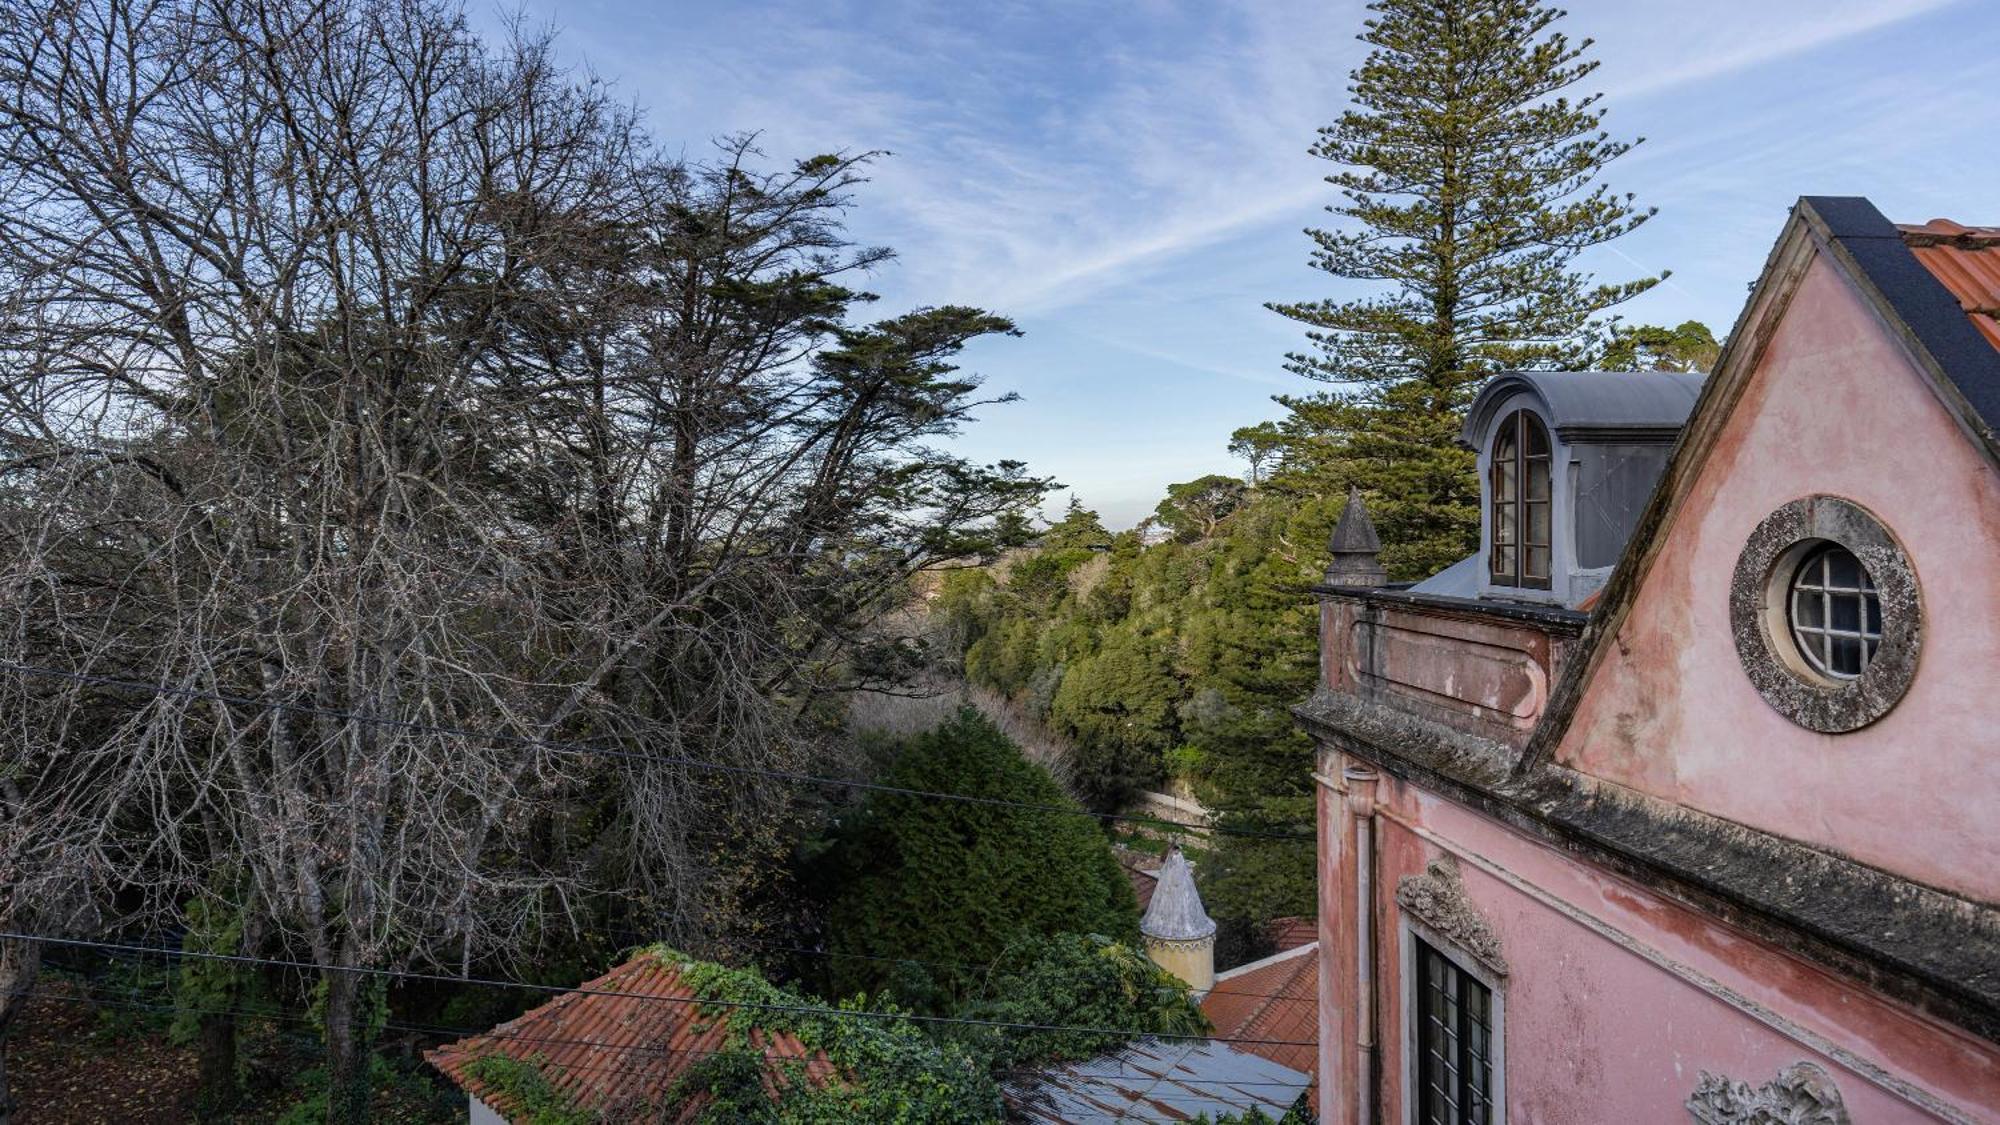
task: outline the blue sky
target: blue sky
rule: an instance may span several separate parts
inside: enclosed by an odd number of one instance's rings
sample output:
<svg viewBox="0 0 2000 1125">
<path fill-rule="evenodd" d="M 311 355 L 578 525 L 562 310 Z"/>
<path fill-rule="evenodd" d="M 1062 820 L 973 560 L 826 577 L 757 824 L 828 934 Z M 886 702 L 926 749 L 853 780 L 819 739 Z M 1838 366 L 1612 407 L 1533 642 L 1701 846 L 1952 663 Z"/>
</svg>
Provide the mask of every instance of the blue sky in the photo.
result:
<svg viewBox="0 0 2000 1125">
<path fill-rule="evenodd" d="M 1304 227 L 1325 221 L 1327 164 L 1305 155 L 1317 129 L 1342 111 L 1364 10 L 1359 0 L 905 3 L 896 0 L 700 3 L 611 0 L 524 0 L 527 21 L 557 29 L 564 54 L 642 107 L 656 135 L 699 156 L 716 135 L 756 129 L 774 160 L 838 150 L 888 149 L 852 220 L 858 238 L 896 247 L 901 257 L 872 280 L 883 316 L 919 304 L 968 303 L 1014 316 L 1026 336 L 977 344 L 966 365 L 1024 401 L 990 409 L 958 444 L 979 459 L 1019 458 L 1067 483 L 1115 528 L 1149 513 L 1167 483 L 1238 468 L 1224 448 L 1231 430 L 1280 413 L 1269 396 L 1316 387 L 1282 371 L 1283 354 L 1303 341 L 1297 327 L 1262 308 L 1262 302 L 1365 292 L 1308 268 Z M 1997 0 L 1573 0 L 1563 31 L 1592 39 L 1614 134 L 1648 140 L 1609 170 L 1606 182 L 1661 210 L 1649 225 L 1584 263 L 1608 279 L 1672 268 L 1674 278 L 1624 308 L 1628 321 L 1676 323 L 1692 316 L 1727 331 L 1793 199 L 1802 194 L 1866 194 L 1893 219 L 2000 223 L 2000 10 Z M 475 17 L 497 29 L 498 15 L 475 8 Z"/>
</svg>

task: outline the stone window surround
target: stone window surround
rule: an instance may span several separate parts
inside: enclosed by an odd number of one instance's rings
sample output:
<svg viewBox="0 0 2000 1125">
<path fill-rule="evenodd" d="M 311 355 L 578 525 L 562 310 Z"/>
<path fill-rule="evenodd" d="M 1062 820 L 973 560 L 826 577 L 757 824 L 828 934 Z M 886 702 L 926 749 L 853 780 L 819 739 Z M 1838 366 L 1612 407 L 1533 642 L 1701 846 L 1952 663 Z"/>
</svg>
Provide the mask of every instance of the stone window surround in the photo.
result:
<svg viewBox="0 0 2000 1125">
<path fill-rule="evenodd" d="M 1489 1125 L 1506 1125 L 1507 1111 L 1505 1007 L 1507 977 L 1465 951 L 1458 942 L 1412 916 L 1406 908 L 1398 912 L 1399 980 L 1403 1058 L 1400 1079 L 1405 1118 L 1411 1125 L 1418 1124 L 1419 1104 L 1415 1087 L 1416 1063 L 1421 1047 L 1421 998 L 1416 995 L 1417 970 L 1416 945 L 1418 939 L 1487 988 L 1491 995 L 1490 1029 L 1492 1114 Z"/>
<path fill-rule="evenodd" d="M 1802 727 L 1834 735 L 1860 729 L 1882 717 L 1899 702 L 1914 678 L 1921 645 L 1922 611 L 1916 574 L 1902 546 L 1880 520 L 1859 505 L 1834 495 L 1811 495 L 1791 501 L 1770 514 L 1752 531 L 1738 559 L 1729 592 L 1731 629 L 1739 659 L 1754 688 L 1775 709 Z M 1797 649 L 1787 617 L 1792 573 L 1810 552 L 1828 542 L 1850 551 L 1871 576 L 1881 605 L 1882 635 L 1878 650 L 1858 679 L 1836 680 L 1817 672 Z"/>
</svg>

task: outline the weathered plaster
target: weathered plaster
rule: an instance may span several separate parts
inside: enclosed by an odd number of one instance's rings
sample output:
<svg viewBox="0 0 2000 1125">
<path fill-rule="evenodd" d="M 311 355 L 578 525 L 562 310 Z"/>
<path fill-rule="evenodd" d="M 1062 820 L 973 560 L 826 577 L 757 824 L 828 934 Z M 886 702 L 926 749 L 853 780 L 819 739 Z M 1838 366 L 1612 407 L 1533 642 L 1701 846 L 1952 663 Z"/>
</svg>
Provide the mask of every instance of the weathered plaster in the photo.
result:
<svg viewBox="0 0 2000 1125">
<path fill-rule="evenodd" d="M 1554 756 L 1584 772 L 1740 823 L 1842 852 L 1857 860 L 1990 903 L 2000 901 L 2000 834 L 1988 830 L 2000 813 L 2000 754 L 1993 753 L 1994 671 L 2000 660 L 2000 482 L 1991 464 L 1938 401 L 1930 385 L 1841 276 L 1821 260 L 1811 266 L 1665 536 L 1627 616 L 1584 689 Z M 1901 703 L 1868 727 L 1837 736 L 1804 729 L 1766 703 L 1737 657 L 1729 614 L 1729 587 L 1738 557 L 1761 521 L 1792 500 L 1811 494 L 1838 495 L 1882 516 L 1920 577 L 1925 615 L 1920 668 Z"/>
<path fill-rule="evenodd" d="M 1445 856 L 1455 857 L 1465 898 L 1506 951 L 1509 1119 L 1555 1125 L 1672 1120 L 1705 1072 L 1735 1076 L 1773 1075 L 1804 1059 L 1835 1080 L 1855 1121 L 1990 1121 L 1989 1106 L 2000 1106 L 2000 1060 L 1987 1042 L 1951 1029 L 1633 882 L 1615 877 L 1421 787 L 1386 775 L 1376 790 L 1383 932 L 1393 932 L 1396 904 L 1389 889 L 1405 878 L 1423 878 Z M 1385 1030 L 1401 1027 L 1406 986 L 1392 951 L 1383 950 L 1377 969 Z M 1398 1089 L 1405 1060 L 1398 1036 L 1384 1032 L 1383 1121 L 1406 1120 Z M 1337 1004 L 1350 1002 L 1336 984 Z"/>
</svg>

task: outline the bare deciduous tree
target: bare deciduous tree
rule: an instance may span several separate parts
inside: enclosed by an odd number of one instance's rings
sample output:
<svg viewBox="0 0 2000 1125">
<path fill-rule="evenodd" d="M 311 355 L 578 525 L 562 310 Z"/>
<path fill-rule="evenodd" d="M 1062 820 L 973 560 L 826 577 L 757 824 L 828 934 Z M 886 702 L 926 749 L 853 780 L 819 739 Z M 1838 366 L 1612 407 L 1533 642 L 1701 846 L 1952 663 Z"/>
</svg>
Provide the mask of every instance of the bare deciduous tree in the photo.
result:
<svg viewBox="0 0 2000 1125">
<path fill-rule="evenodd" d="M 887 256 L 848 245 L 840 222 L 867 156 L 823 156 L 771 173 L 747 139 L 700 166 L 656 159 L 632 116 L 554 69 L 545 43 L 523 38 L 491 51 L 431 0 L 33 0 L 0 14 L 0 475 L 0 715 L 0 923 L 21 932 L 79 931 L 204 908 L 250 915 L 246 944 L 296 950 L 320 964 L 334 1118 L 362 1116 L 371 992 L 358 968 L 505 958 L 605 907 L 682 942 L 722 930 L 754 864 L 790 791 L 755 771 L 798 768 L 815 749 L 801 707 L 884 666 L 867 627 L 913 571 L 988 547 L 995 520 L 1036 501 L 1048 485 L 1011 464 L 978 467 L 929 447 L 981 402 L 953 358 L 968 340 L 1012 326 L 977 309 L 925 309 L 857 328 L 852 279 Z M 14 1014 L 32 946 L 0 954 L 0 1037 Z"/>
</svg>

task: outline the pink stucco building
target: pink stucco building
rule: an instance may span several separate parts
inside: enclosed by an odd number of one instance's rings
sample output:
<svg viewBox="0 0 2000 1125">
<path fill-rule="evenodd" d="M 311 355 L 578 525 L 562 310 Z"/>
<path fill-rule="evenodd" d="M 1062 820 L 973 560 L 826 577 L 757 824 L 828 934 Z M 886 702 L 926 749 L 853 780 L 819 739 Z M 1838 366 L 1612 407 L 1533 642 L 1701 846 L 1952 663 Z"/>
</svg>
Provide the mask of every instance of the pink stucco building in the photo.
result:
<svg viewBox="0 0 2000 1125">
<path fill-rule="evenodd" d="M 1463 437 L 1479 453 L 1485 515 L 1480 554 L 1413 588 L 1382 585 L 1365 513 L 1351 500 L 1321 599 L 1322 683 L 1299 717 L 1320 745 L 1320 1087 L 1322 1121 L 1625 1125 L 1659 1122 L 1859 1123 L 2000 1121 L 2000 320 L 2000 229 L 1891 225 L 1865 199 L 1806 198 L 1794 209 L 1712 375 L 1533 373 L 1494 379 L 1471 411 Z"/>
</svg>

